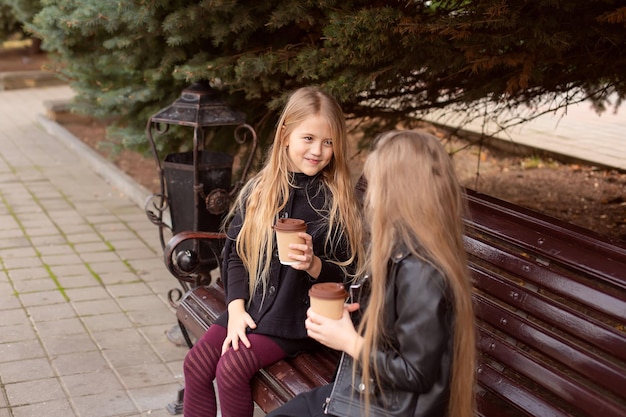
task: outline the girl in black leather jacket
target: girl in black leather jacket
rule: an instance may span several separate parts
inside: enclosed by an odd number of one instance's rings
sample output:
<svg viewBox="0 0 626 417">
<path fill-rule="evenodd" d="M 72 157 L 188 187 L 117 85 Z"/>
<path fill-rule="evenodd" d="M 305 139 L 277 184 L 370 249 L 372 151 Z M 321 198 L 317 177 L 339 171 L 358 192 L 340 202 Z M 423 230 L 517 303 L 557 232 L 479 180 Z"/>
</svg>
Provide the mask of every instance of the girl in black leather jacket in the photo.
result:
<svg viewBox="0 0 626 417">
<path fill-rule="evenodd" d="M 300 395 L 271 413 L 267 417 L 290 416 L 294 417 L 313 416 L 439 416 L 469 417 L 474 414 L 475 329 L 471 300 L 471 288 L 463 243 L 464 198 L 451 161 L 445 150 L 434 136 L 413 131 L 393 131 L 382 134 L 365 164 L 364 175 L 368 183 L 365 199 L 365 206 L 371 240 L 367 261 L 370 274 L 361 302 L 347 305 L 341 320 L 328 319 L 309 310 L 306 326 L 309 335 L 325 345 L 344 352 L 334 383 Z M 360 324 L 355 328 L 348 314 L 360 308 L 363 314 Z"/>
</svg>

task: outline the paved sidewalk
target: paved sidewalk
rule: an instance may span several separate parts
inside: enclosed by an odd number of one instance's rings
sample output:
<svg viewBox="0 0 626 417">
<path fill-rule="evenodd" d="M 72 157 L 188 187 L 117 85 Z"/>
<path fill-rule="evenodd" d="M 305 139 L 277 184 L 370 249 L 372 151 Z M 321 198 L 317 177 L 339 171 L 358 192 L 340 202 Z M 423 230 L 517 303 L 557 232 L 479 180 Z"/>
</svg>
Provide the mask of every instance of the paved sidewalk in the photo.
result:
<svg viewBox="0 0 626 417">
<path fill-rule="evenodd" d="M 67 86 L 0 91 L 0 307 L 0 417 L 59 417 L 168 416 L 165 405 L 175 399 L 177 390 L 182 384 L 182 361 L 187 350 L 168 341 L 165 334 L 175 323 L 174 312 L 166 300 L 168 290 L 178 285 L 166 270 L 162 260 L 157 228 L 148 221 L 143 208 L 95 172 L 92 164 L 45 131 L 37 120 L 38 115 L 45 114 L 43 101 L 70 98 L 73 94 Z"/>
<path fill-rule="evenodd" d="M 567 112 L 548 113 L 521 125 L 508 129 L 506 133 L 498 133 L 498 126 L 489 118 L 476 120 L 463 126 L 465 130 L 479 132 L 483 131 L 487 134 L 495 134 L 498 144 L 512 150 L 521 147 L 532 152 L 534 150 L 554 156 L 566 161 L 581 162 L 605 168 L 615 168 L 622 171 L 626 171 L 626 109 L 623 105 L 616 113 L 612 107 L 599 115 L 591 107 L 589 101 L 568 106 Z M 441 119 L 431 118 L 439 123 L 450 125 L 462 125 L 465 116 L 461 114 L 441 116 Z"/>
</svg>

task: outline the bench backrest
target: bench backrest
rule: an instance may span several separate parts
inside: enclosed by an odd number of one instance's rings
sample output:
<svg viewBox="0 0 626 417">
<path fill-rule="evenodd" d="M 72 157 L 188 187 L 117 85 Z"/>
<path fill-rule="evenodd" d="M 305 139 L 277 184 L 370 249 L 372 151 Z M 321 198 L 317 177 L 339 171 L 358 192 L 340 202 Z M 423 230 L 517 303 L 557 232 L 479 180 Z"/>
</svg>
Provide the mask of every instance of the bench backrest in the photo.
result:
<svg viewBox="0 0 626 417">
<path fill-rule="evenodd" d="M 626 415 L 626 249 L 623 242 L 613 241 L 590 232 L 491 198 L 467 191 L 471 216 L 467 220 L 466 246 L 474 285 L 479 333 L 480 362 L 478 372 L 480 409 L 483 415 L 563 416 L 578 415 L 613 417 Z"/>
</svg>

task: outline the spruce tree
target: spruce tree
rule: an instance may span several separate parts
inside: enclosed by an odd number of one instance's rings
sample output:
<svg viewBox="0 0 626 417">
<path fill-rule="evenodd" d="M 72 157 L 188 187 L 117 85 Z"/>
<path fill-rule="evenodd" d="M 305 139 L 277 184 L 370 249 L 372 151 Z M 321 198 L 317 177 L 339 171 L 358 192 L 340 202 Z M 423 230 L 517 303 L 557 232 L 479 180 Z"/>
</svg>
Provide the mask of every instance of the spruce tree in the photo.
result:
<svg viewBox="0 0 626 417">
<path fill-rule="evenodd" d="M 4 38 L 9 35 L 22 32 L 23 25 L 31 22 L 33 17 L 41 8 L 41 4 L 40 0 L 3 0 L 0 6 L 0 37 Z"/>
<path fill-rule="evenodd" d="M 24 27 L 32 22 L 34 15 L 41 10 L 42 5 L 40 0 L 2 0 L 6 6 L 17 20 L 20 32 L 23 32 Z M 32 43 L 31 48 L 31 53 L 41 53 L 41 40 L 36 37 L 30 39 Z"/>
<path fill-rule="evenodd" d="M 115 116 L 126 129 L 126 144 L 135 146 L 146 141 L 143 129 L 149 116 L 178 97 L 183 88 L 198 80 L 209 80 L 234 107 L 243 111 L 266 139 L 287 91 L 308 84 L 321 84 L 340 100 L 345 111 L 353 117 L 368 116 L 391 124 L 440 109 L 471 112 L 487 104 L 496 112 L 549 102 L 565 95 L 565 103 L 574 99 L 574 92 L 591 98 L 600 109 L 616 96 L 620 105 L 625 94 L 626 54 L 626 8 L 610 0 L 571 0 L 567 2 L 544 0 L 427 1 L 243 0 L 139 0 L 133 1 L 69 0 L 42 0 L 43 9 L 36 15 L 30 29 L 44 41 L 43 47 L 59 59 L 59 71 L 73 84 L 83 108 L 99 116 Z"/>
<path fill-rule="evenodd" d="M 21 30 L 21 24 L 15 15 L 11 7 L 5 4 L 0 4 L 0 44 L 8 39 L 12 35 L 19 33 Z"/>
<path fill-rule="evenodd" d="M 41 10 L 42 5 L 40 0 L 3 0 L 3 3 L 8 6 L 12 9 L 13 13 L 17 20 L 23 23 L 30 23 L 33 17 L 37 12 Z"/>
</svg>

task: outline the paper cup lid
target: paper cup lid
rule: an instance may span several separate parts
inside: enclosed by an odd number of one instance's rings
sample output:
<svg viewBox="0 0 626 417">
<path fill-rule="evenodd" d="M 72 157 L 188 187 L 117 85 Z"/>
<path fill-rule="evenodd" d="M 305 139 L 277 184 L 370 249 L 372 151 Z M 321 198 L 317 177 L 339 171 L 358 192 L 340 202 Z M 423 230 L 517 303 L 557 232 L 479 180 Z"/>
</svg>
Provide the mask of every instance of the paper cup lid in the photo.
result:
<svg viewBox="0 0 626 417">
<path fill-rule="evenodd" d="M 309 292 L 309 296 L 322 299 L 345 299 L 348 295 L 343 285 L 339 283 L 328 282 L 326 283 L 321 283 L 315 284 L 310 288 Z"/>
<path fill-rule="evenodd" d="M 284 218 L 278 219 L 274 227 L 275 231 L 288 232 L 303 232 L 307 230 L 307 226 L 304 220 L 292 218 Z"/>
</svg>

